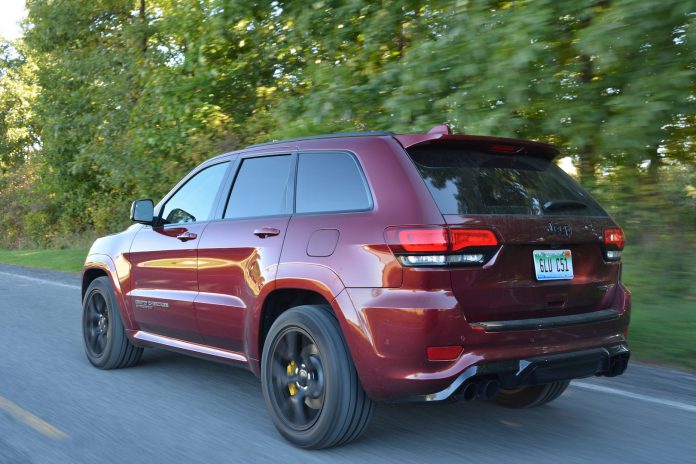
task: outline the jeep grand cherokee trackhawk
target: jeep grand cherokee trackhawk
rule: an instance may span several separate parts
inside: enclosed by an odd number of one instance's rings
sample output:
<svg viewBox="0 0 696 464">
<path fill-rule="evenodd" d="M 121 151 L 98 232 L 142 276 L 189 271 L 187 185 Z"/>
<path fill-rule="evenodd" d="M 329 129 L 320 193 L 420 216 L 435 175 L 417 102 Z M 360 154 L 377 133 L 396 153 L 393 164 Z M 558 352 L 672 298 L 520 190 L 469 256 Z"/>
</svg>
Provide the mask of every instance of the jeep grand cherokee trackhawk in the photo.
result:
<svg viewBox="0 0 696 464">
<path fill-rule="evenodd" d="M 102 370 L 135 365 L 146 347 L 159 347 L 245 367 L 258 375 L 272 421 L 284 437 L 301 448 L 323 448 L 346 443 L 360 436 L 370 422 L 376 400 L 489 400 L 500 405 L 517 408 L 539 406 L 560 397 L 572 379 L 596 375 L 615 376 L 624 372 L 629 356 L 626 340 L 631 295 L 620 282 L 623 231 L 590 195 L 552 162 L 558 150 L 546 144 L 521 140 L 452 134 L 444 124 L 424 134 L 350 133 L 277 141 L 214 157 L 193 170 L 156 207 L 151 200 L 134 201 L 130 215 L 136 223 L 124 232 L 96 240 L 88 255 L 82 280 L 84 341 L 88 360 Z"/>
</svg>

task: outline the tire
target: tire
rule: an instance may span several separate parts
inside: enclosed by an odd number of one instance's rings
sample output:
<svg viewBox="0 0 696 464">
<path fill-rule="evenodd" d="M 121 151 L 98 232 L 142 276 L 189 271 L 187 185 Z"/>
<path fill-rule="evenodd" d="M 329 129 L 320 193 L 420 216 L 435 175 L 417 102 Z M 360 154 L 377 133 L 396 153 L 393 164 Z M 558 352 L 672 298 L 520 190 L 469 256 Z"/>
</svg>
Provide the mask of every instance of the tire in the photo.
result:
<svg viewBox="0 0 696 464">
<path fill-rule="evenodd" d="M 83 315 L 82 319 L 83 337 L 86 355 L 91 364 L 100 369 L 104 370 L 130 367 L 136 364 L 142 355 L 143 349 L 133 346 L 126 335 L 112 284 L 108 277 L 99 277 L 94 280 L 87 289 L 83 302 Z"/>
<path fill-rule="evenodd" d="M 329 306 L 297 306 L 282 313 L 270 328 L 263 347 L 261 373 L 263 395 L 273 422 L 282 436 L 298 447 L 309 449 L 322 449 L 344 444 L 356 439 L 365 431 L 373 415 L 374 403 L 368 398 L 361 385 L 338 323 Z"/>
<path fill-rule="evenodd" d="M 521 409 L 522 408 L 531 408 L 541 406 L 550 402 L 560 397 L 567 388 L 571 381 L 566 380 L 545 384 L 526 387 L 513 390 L 501 390 L 493 400 L 497 404 L 504 407 Z"/>
</svg>

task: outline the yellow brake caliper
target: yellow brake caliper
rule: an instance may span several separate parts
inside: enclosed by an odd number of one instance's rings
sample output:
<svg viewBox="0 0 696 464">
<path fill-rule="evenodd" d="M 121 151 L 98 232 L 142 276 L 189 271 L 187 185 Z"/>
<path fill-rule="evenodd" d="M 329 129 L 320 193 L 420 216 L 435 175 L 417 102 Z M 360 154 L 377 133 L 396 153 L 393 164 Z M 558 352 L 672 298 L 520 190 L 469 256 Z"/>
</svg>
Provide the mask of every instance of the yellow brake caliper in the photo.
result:
<svg viewBox="0 0 696 464">
<path fill-rule="evenodd" d="M 287 365 L 287 369 L 286 369 L 288 377 L 293 376 L 296 372 L 298 367 L 294 360 L 293 360 Z M 288 388 L 290 395 L 290 396 L 294 396 L 297 392 L 297 385 L 293 382 L 292 382 L 288 384 Z"/>
</svg>

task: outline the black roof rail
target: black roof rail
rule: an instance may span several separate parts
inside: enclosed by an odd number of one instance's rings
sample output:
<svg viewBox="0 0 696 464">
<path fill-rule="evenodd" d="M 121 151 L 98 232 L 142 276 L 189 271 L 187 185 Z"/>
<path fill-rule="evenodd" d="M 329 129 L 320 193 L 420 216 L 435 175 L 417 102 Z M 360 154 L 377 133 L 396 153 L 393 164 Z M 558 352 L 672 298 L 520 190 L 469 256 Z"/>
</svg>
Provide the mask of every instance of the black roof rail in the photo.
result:
<svg viewBox="0 0 696 464">
<path fill-rule="evenodd" d="M 357 132 L 339 133 L 319 135 L 277 140 L 255 144 L 245 148 L 247 149 L 283 143 L 320 139 L 339 138 L 348 137 L 393 136 L 394 134 L 389 131 L 373 131 L 369 132 Z"/>
</svg>

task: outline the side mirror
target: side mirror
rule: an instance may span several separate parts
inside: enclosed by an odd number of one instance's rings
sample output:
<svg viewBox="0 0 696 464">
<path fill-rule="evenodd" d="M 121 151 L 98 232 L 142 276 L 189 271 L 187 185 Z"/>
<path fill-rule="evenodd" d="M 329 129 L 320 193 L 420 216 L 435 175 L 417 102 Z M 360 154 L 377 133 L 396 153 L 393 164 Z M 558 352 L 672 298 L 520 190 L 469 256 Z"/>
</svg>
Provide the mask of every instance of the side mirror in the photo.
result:
<svg viewBox="0 0 696 464">
<path fill-rule="evenodd" d="M 154 221 L 154 202 L 150 199 L 140 199 L 142 200 L 137 200 L 132 203 L 130 215 L 130 219 L 135 222 L 144 224 L 149 225 L 153 225 Z"/>
</svg>

